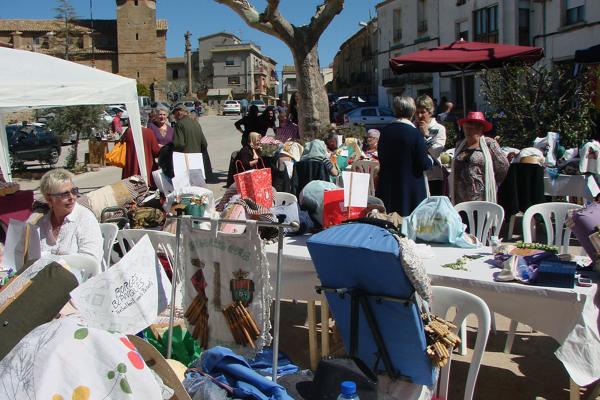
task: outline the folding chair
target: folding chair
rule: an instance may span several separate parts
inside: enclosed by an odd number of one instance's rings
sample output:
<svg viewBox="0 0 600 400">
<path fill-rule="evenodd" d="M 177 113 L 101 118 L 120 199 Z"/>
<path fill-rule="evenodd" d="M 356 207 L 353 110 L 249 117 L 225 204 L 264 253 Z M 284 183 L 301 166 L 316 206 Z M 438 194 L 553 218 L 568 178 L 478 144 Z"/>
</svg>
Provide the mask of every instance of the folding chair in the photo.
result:
<svg viewBox="0 0 600 400">
<path fill-rule="evenodd" d="M 317 234 L 308 240 L 307 246 L 321 282 L 320 291 L 324 291 L 349 356 L 358 357 L 377 373 L 384 372 L 393 379 L 403 377 L 416 384 L 431 386 L 435 380 L 435 369 L 426 353 L 426 341 L 414 290 L 401 265 L 399 243 L 388 230 L 370 224 L 355 223 L 335 226 Z"/>
</svg>

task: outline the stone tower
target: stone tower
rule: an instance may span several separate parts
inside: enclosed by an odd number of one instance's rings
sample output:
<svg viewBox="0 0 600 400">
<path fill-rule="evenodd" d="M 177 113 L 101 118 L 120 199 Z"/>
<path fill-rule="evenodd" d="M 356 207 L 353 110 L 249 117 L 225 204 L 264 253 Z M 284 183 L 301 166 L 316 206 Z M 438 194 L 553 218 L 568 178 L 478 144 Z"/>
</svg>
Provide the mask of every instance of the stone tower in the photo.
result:
<svg viewBox="0 0 600 400">
<path fill-rule="evenodd" d="M 156 20 L 156 0 L 116 0 L 117 11 L 118 70 L 120 75 L 135 79 L 148 87 L 154 82 L 164 81 L 166 77 L 166 59 L 165 50 L 167 25 L 165 20 Z"/>
</svg>

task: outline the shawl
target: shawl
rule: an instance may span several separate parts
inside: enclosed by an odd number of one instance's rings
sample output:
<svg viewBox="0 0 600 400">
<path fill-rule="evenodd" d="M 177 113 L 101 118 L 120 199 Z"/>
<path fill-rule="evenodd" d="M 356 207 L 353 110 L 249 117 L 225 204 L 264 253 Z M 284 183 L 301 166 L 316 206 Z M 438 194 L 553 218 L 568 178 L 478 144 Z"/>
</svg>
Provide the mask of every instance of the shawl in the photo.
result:
<svg viewBox="0 0 600 400">
<path fill-rule="evenodd" d="M 485 195 L 485 201 L 496 203 L 496 184 L 492 159 L 489 149 L 484 136 L 482 135 L 479 141 L 480 148 L 483 154 L 484 160 L 484 173 Z M 452 198 L 454 194 L 454 183 L 455 159 L 461 152 L 467 140 L 463 139 L 456 149 L 452 164 L 452 169 L 450 189 Z"/>
<path fill-rule="evenodd" d="M 328 159 L 327 152 L 327 148 L 323 140 L 316 139 L 306 143 L 302 155 L 300 159 L 301 161 L 308 160 L 315 160 L 322 161 Z"/>
</svg>

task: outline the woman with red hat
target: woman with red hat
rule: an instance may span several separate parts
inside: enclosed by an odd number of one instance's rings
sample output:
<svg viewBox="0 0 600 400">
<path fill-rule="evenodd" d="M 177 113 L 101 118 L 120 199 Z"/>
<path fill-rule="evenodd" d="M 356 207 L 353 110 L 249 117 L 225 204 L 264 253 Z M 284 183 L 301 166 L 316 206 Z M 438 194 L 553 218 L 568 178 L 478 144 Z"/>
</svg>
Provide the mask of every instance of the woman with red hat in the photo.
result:
<svg viewBox="0 0 600 400">
<path fill-rule="evenodd" d="M 469 112 L 465 118 L 459 120 L 458 124 L 463 128 L 465 138 L 456 146 L 455 155 L 452 164 L 452 181 L 450 187 L 452 201 L 456 204 L 467 201 L 483 200 L 496 203 L 497 186 L 505 179 L 509 166 L 509 162 L 501 150 L 499 144 L 493 139 L 485 137 L 484 133 L 492 130 L 492 124 L 486 120 L 482 112 Z"/>
</svg>

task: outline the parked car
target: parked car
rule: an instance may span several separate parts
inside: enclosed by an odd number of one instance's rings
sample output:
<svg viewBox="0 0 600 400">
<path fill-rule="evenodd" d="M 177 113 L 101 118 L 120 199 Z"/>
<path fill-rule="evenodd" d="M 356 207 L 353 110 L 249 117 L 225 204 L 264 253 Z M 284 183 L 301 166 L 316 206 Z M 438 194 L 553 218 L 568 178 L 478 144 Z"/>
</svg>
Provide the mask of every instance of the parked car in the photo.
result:
<svg viewBox="0 0 600 400">
<path fill-rule="evenodd" d="M 33 161 L 38 161 L 47 163 L 53 165 L 58 162 L 61 151 L 61 142 L 57 135 L 43 124 L 36 123 L 23 126 L 13 125 L 7 126 L 7 133 L 9 140 L 9 151 L 14 162 Z M 8 134 L 9 130 L 13 133 Z"/>
<path fill-rule="evenodd" d="M 223 105 L 223 107 L 222 111 L 223 115 L 230 114 L 241 114 L 241 106 L 239 102 L 235 100 L 226 100 Z"/>
<path fill-rule="evenodd" d="M 344 119 L 344 124 L 359 125 L 364 125 L 367 129 L 372 128 L 379 128 L 388 125 L 396 119 L 391 109 L 383 107 L 376 107 L 359 107 L 352 110 L 345 114 Z"/>
<path fill-rule="evenodd" d="M 167 108 L 165 109 L 171 110 L 172 106 L 170 103 L 162 101 L 156 101 L 158 102 L 154 102 L 151 104 L 151 108 L 155 108 L 160 107 Z"/>
<path fill-rule="evenodd" d="M 118 111 L 122 112 L 121 118 L 122 122 L 129 119 L 127 110 L 126 109 L 123 105 L 111 105 L 107 106 L 106 111 L 112 117 L 114 117 Z"/>
<path fill-rule="evenodd" d="M 256 105 L 258 108 L 259 113 L 261 113 L 265 111 L 266 109 L 266 105 L 264 101 L 262 100 L 253 100 L 249 103 L 249 107 L 253 105 Z"/>
<path fill-rule="evenodd" d="M 195 102 L 193 101 L 183 101 L 175 104 L 173 107 L 174 108 L 180 105 L 182 105 L 186 108 L 188 112 L 191 112 L 195 110 Z"/>
</svg>

